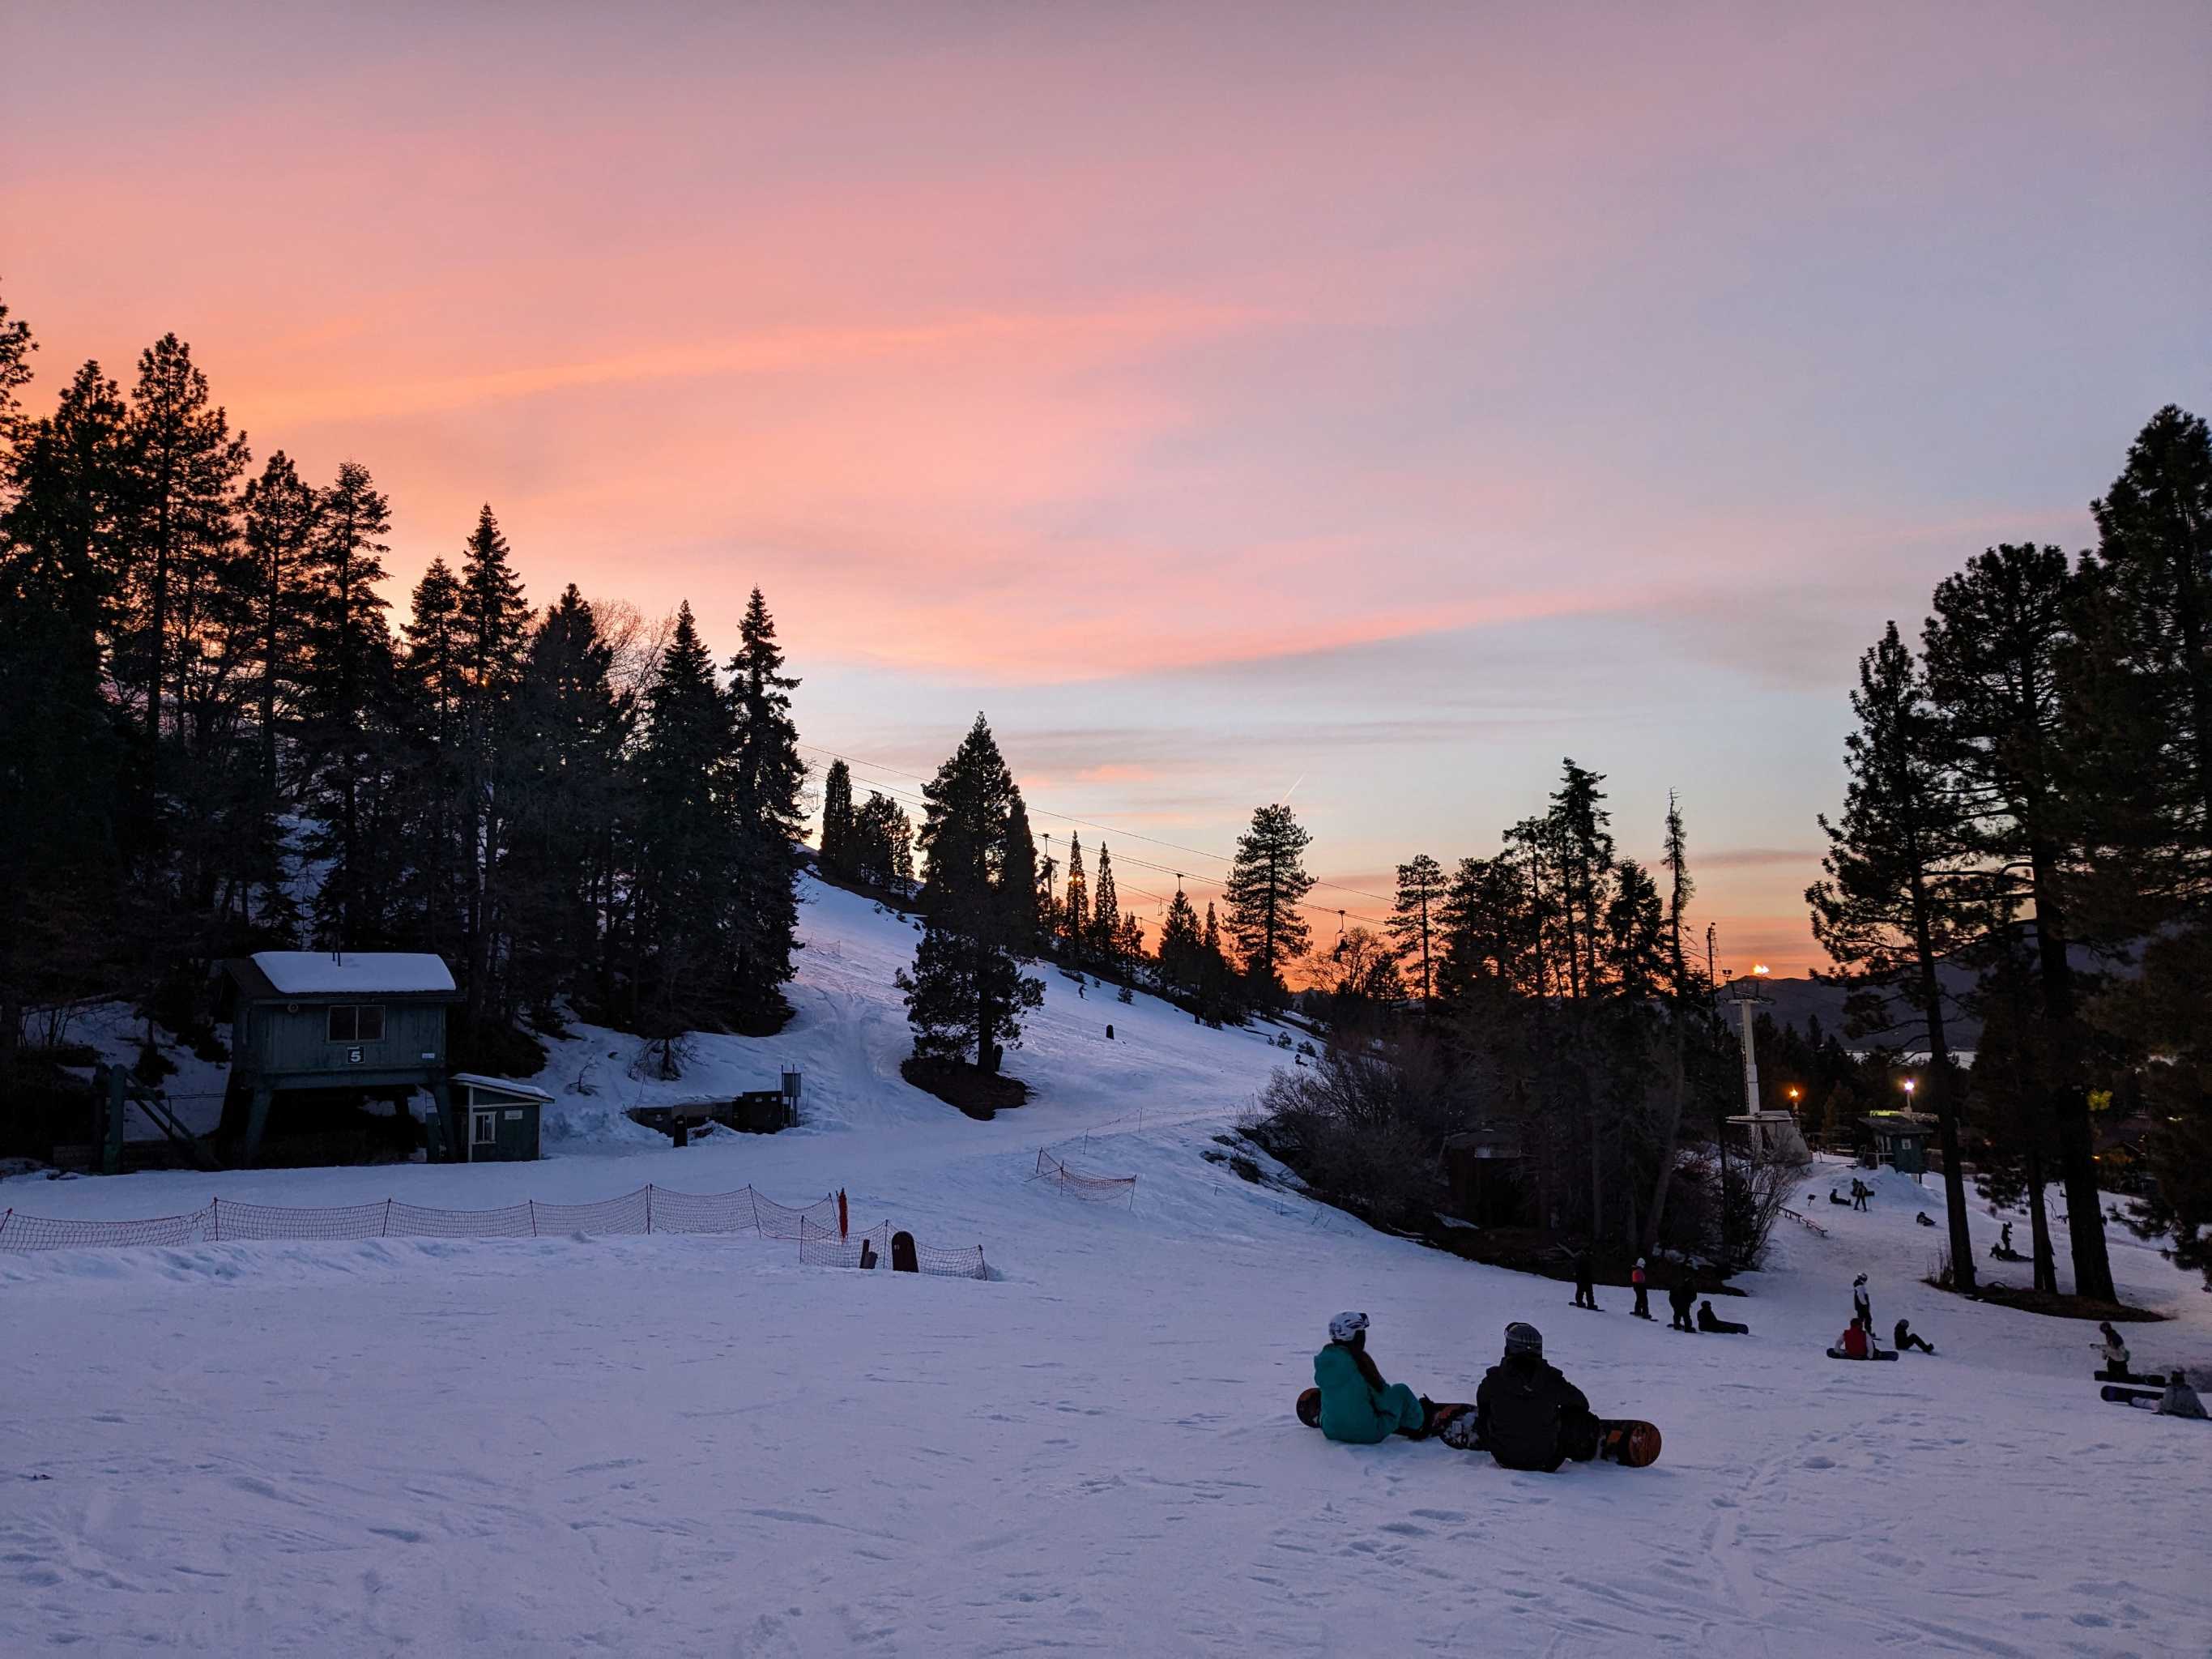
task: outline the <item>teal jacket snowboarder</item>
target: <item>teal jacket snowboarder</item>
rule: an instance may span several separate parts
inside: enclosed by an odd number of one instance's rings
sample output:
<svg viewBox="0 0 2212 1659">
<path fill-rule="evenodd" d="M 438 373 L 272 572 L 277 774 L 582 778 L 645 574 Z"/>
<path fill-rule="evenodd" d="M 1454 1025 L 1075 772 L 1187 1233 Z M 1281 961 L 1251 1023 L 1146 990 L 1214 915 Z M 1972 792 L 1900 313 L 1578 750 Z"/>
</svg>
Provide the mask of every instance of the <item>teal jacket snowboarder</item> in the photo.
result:
<svg viewBox="0 0 2212 1659">
<path fill-rule="evenodd" d="M 1314 1379 L 1322 1395 L 1321 1428 L 1329 1440 L 1357 1444 L 1377 1444 L 1394 1433 L 1419 1434 L 1425 1429 L 1427 1413 L 1419 1396 L 1406 1385 L 1386 1383 L 1364 1349 L 1366 1319 L 1364 1314 L 1340 1314 L 1330 1322 L 1331 1341 L 1315 1356 Z"/>
</svg>

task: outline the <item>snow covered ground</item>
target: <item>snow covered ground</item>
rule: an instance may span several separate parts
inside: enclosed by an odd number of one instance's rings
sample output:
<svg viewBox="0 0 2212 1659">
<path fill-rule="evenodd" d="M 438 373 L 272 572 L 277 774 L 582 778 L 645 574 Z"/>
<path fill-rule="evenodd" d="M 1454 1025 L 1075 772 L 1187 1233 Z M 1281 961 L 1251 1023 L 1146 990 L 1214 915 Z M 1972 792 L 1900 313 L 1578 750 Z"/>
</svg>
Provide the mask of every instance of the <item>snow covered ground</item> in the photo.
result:
<svg viewBox="0 0 2212 1659">
<path fill-rule="evenodd" d="M 0 1182 L 0 1205 L 46 1215 L 157 1215 L 223 1197 L 305 1205 L 392 1195 L 455 1207 L 611 1195 L 648 1181 L 702 1193 L 750 1184 L 790 1203 L 846 1187 L 859 1224 L 890 1215 L 932 1243 L 981 1243 L 1000 1277 L 989 1283 L 800 1267 L 790 1245 L 747 1237 L 218 1245 L 0 1258 L 0 1651 L 288 1653 L 949 1654 L 1060 1648 L 1115 1653 L 1783 1654 L 1851 1648 L 1990 1654 L 2203 1654 L 2212 1634 L 2203 1529 L 2212 1429 L 2100 1403 L 2091 1328 L 1956 1302 L 1918 1284 L 1941 1235 L 1911 1218 L 1941 1193 L 1885 1174 L 1870 1214 L 1814 1205 L 1825 1238 L 1786 1222 L 1771 1266 L 1726 1308 L 1753 1335 L 1688 1338 L 1626 1317 L 1626 1294 L 1601 1291 L 1603 1316 L 1571 1311 L 1565 1286 L 1447 1259 L 1233 1176 L 1202 1158 L 1284 1056 L 1254 1033 L 1210 1033 L 1149 999 L 1127 1006 L 1048 973 L 1048 1002 L 1012 1067 L 1039 1085 L 1033 1104 L 979 1125 L 899 1082 L 905 1028 L 889 975 L 911 951 L 911 930 L 845 893 L 812 890 L 794 1025 L 774 1040 L 701 1039 L 681 1083 L 639 1085 L 623 1039 L 583 1030 L 547 1066 L 562 1132 L 541 1164 Z M 1651 1418 L 1667 1436 L 1660 1465 L 1522 1476 L 1437 1444 L 1334 1447 L 1290 1415 L 1329 1314 L 1364 1307 L 1383 1370 L 1437 1397 L 1469 1395 L 1510 1318 L 1530 1318 L 1601 1411 Z M 807 1127 L 772 1139 L 718 1134 L 680 1152 L 618 1116 L 635 1102 L 769 1085 L 786 1060 L 805 1072 Z M 2212 1361 L 2212 1296 L 2114 1229 L 2124 1293 L 2177 1319 L 2130 1329 L 2140 1365 Z M 1903 1313 L 1942 1351 L 1877 1367 L 1825 1360 L 1863 1269 L 1882 1330 Z M 1043 1145 L 1082 1170 L 1140 1177 L 1133 1208 L 1083 1204 L 1027 1180 Z"/>
</svg>

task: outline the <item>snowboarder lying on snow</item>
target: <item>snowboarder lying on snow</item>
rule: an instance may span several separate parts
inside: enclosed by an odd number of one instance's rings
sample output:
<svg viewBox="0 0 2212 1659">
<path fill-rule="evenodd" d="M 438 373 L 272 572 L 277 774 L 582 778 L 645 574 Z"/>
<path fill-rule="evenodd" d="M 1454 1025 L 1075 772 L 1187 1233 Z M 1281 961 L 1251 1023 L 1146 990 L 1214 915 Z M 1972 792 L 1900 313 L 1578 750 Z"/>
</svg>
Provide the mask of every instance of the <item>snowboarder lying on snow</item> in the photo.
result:
<svg viewBox="0 0 2212 1659">
<path fill-rule="evenodd" d="M 1931 1355 L 1936 1352 L 1929 1343 L 1911 1331 L 1908 1321 L 1901 1318 L 1894 1324 L 1893 1346 L 1900 1352 L 1915 1349 Z"/>
<path fill-rule="evenodd" d="M 2158 1409 L 2160 1414 L 2203 1420 L 2209 1417 L 2206 1409 L 2195 1390 L 2187 1382 L 2185 1373 L 2177 1368 L 2172 1372 Z"/>
<path fill-rule="evenodd" d="M 1322 1395 L 1320 1426 L 1328 1439 L 1348 1443 L 1376 1445 L 1395 1432 L 1418 1439 L 1426 1432 L 1427 1402 L 1406 1385 L 1386 1383 L 1365 1347 L 1368 1317 L 1362 1312 L 1344 1312 L 1330 1320 L 1330 1341 L 1316 1355 L 1313 1376 Z"/>
<path fill-rule="evenodd" d="M 1748 1324 L 1724 1320 L 1718 1316 L 1711 1301 L 1709 1297 L 1699 1304 L 1697 1312 L 1697 1325 L 1699 1331 L 1719 1334 L 1748 1334 Z"/>
<path fill-rule="evenodd" d="M 1506 1327 L 1504 1356 L 1484 1376 L 1476 1398 L 1474 1444 L 1488 1449 L 1498 1464 L 1516 1470 L 1553 1472 L 1569 1458 L 1589 1462 L 1599 1452 L 1600 1427 L 1585 1395 L 1543 1359 L 1541 1334 L 1532 1325 L 1516 1322 Z"/>
</svg>

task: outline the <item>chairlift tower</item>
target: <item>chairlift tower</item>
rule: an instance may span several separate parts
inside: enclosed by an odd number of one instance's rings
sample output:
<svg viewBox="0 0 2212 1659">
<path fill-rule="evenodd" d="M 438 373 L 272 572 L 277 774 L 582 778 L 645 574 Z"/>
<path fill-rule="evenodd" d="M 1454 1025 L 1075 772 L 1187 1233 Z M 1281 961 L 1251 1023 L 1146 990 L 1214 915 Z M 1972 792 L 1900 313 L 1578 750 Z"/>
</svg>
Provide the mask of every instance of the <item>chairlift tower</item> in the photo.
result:
<svg viewBox="0 0 2212 1659">
<path fill-rule="evenodd" d="M 1769 971 L 1765 963 L 1755 964 L 1750 975 L 1730 981 L 1723 994 L 1736 1006 L 1741 1018 L 1745 1096 L 1745 1112 L 1728 1121 L 1745 1127 L 1754 1162 L 1778 1159 L 1801 1162 L 1808 1156 L 1794 1112 L 1764 1110 L 1760 1100 L 1755 1047 L 1755 1010 L 1772 1005 L 1773 1000 L 1763 993 L 1763 982 Z"/>
</svg>

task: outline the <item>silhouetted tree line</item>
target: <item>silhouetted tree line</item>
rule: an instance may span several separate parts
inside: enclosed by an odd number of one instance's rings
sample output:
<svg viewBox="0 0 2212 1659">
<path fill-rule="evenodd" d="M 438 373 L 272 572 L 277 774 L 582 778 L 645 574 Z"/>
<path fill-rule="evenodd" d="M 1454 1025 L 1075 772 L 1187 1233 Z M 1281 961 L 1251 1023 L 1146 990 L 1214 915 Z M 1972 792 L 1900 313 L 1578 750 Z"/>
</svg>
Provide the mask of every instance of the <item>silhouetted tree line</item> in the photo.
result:
<svg viewBox="0 0 2212 1659">
<path fill-rule="evenodd" d="M 306 478 L 281 449 L 256 465 L 185 343 L 169 335 L 143 351 L 129 390 L 88 362 L 35 418 L 21 405 L 35 341 L 0 305 L 0 1085 L 16 1079 L 27 1008 L 119 989 L 174 1030 L 211 1041 L 210 968 L 222 957 L 285 945 L 437 951 L 464 988 L 454 1053 L 489 1066 L 535 1067 L 528 1028 L 550 1026 L 564 1009 L 649 1035 L 706 1026 L 765 1032 L 782 1023 L 796 939 L 795 857 L 803 779 L 781 649 L 762 594 L 750 595 L 735 652 L 719 673 L 688 607 L 656 629 L 625 604 L 588 601 L 574 585 L 533 611 L 489 505 L 448 562 L 433 560 L 396 628 L 383 595 L 390 512 L 367 468 L 349 460 L 326 482 Z"/>
</svg>

